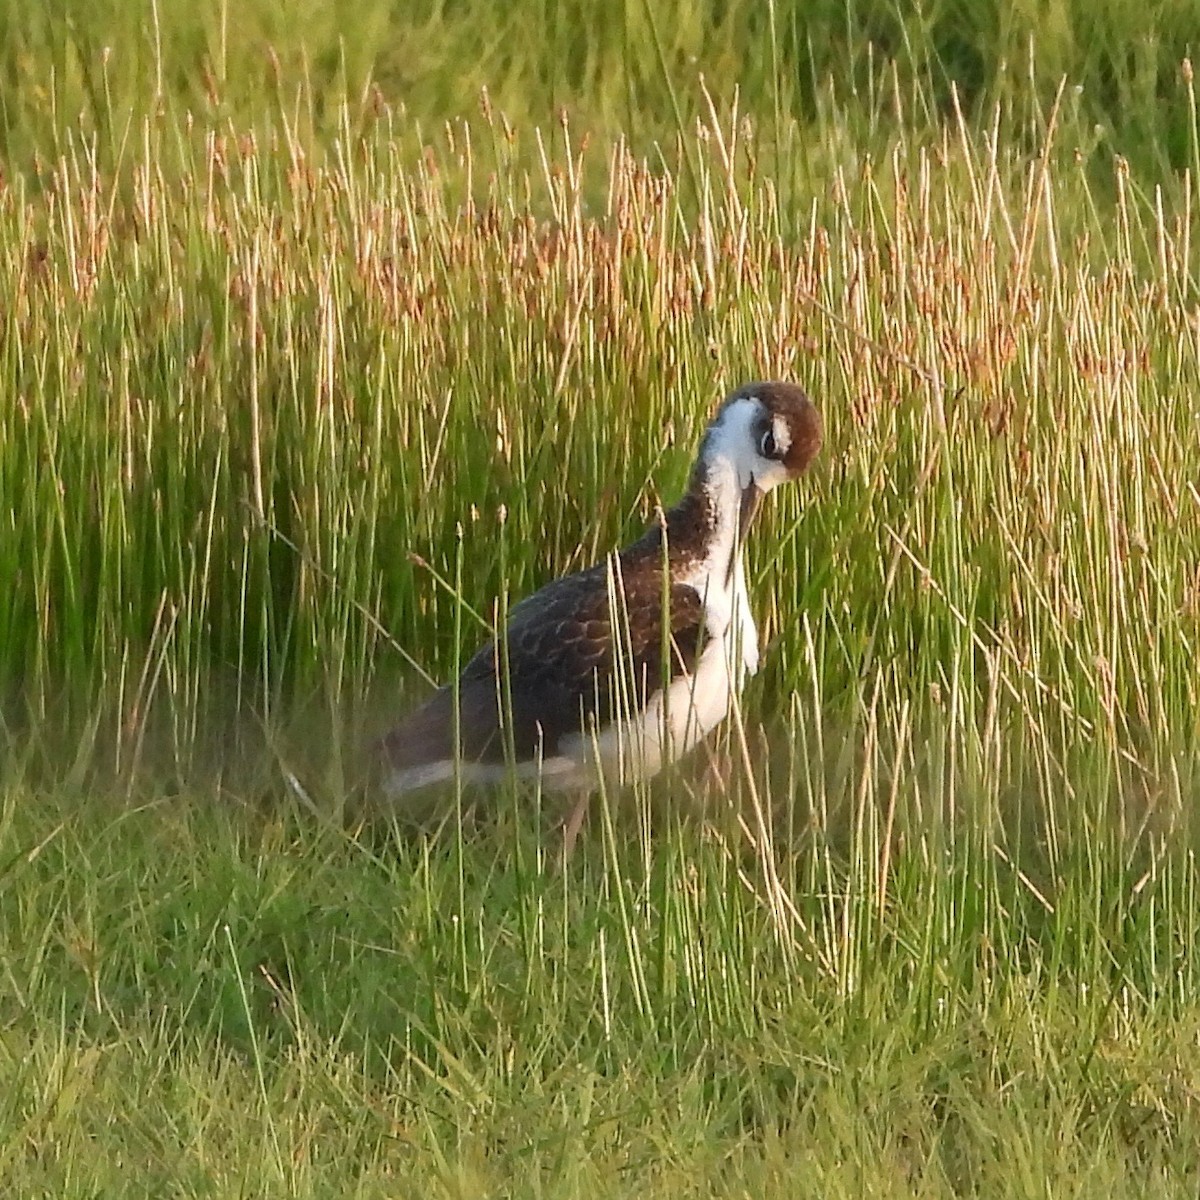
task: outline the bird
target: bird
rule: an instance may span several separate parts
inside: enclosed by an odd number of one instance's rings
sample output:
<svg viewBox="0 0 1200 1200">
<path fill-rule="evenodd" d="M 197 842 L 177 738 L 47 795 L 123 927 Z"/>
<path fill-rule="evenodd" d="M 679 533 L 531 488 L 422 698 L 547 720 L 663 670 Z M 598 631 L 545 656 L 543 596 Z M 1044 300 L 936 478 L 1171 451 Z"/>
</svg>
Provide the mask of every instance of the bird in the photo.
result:
<svg viewBox="0 0 1200 1200">
<path fill-rule="evenodd" d="M 788 381 L 747 382 L 724 398 L 703 435 L 685 494 L 637 540 L 588 568 L 551 581 L 512 607 L 506 628 L 470 658 L 457 680 L 441 687 L 378 742 L 384 791 L 392 801 L 439 783 L 494 784 L 514 773 L 518 779 L 539 779 L 544 790 L 578 797 L 563 826 L 563 860 L 569 856 L 586 814 L 589 798 L 603 783 L 624 784 L 649 778 L 694 747 L 724 720 L 734 697 L 759 667 L 758 635 L 747 594 L 743 547 L 760 502 L 777 486 L 796 479 L 811 465 L 823 442 L 822 417 L 802 388 Z"/>
</svg>

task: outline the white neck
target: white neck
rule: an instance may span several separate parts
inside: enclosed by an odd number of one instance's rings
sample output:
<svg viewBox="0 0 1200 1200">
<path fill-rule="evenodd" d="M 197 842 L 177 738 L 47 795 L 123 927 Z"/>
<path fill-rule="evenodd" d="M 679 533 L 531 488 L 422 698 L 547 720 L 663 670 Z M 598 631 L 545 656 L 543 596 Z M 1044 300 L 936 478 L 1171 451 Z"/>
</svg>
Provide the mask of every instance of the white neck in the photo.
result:
<svg viewBox="0 0 1200 1200">
<path fill-rule="evenodd" d="M 703 562 L 710 589 L 724 593 L 737 584 L 744 594 L 744 576 L 742 566 L 742 547 L 737 544 L 743 493 L 754 481 L 752 462 L 749 457 L 753 443 L 751 429 L 758 410 L 757 401 L 740 399 L 728 404 L 707 432 L 701 448 L 699 468 L 699 485 L 707 497 L 716 520 L 712 538 Z M 731 555 L 735 559 L 731 571 Z"/>
<path fill-rule="evenodd" d="M 711 436 L 705 444 L 698 487 L 707 500 L 715 522 L 704 555 L 682 579 L 695 588 L 704 603 L 706 624 L 711 635 L 733 634 L 736 646 L 735 658 L 752 673 L 758 668 L 757 633 L 750 610 L 745 578 L 742 546 L 738 544 L 740 511 L 744 486 L 736 459 L 727 452 L 728 439 Z"/>
<path fill-rule="evenodd" d="M 743 579 L 742 548 L 738 543 L 739 533 L 739 516 L 742 500 L 742 491 L 734 464 L 719 455 L 712 455 L 705 460 L 706 472 L 701 485 L 714 517 L 714 528 L 700 567 L 709 590 L 715 594 L 724 594 Z"/>
</svg>

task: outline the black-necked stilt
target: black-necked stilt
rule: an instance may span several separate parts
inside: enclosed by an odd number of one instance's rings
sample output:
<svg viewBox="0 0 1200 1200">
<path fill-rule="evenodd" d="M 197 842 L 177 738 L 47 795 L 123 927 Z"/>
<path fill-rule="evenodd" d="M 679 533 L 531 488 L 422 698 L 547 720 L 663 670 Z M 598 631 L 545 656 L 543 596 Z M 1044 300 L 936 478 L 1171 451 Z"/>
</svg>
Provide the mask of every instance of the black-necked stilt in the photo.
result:
<svg viewBox="0 0 1200 1200">
<path fill-rule="evenodd" d="M 440 689 L 382 740 L 386 790 L 392 797 L 458 776 L 465 783 L 496 782 L 512 769 L 521 778 L 539 777 L 548 790 L 584 793 L 565 824 L 564 849 L 568 854 L 600 776 L 618 783 L 648 777 L 696 744 L 726 717 L 732 697 L 758 666 L 757 634 L 746 592 L 742 545 L 763 494 L 801 474 L 821 448 L 822 426 L 818 411 L 800 388 L 784 382 L 759 382 L 737 389 L 720 407 L 703 438 L 687 492 L 642 538 L 589 569 L 555 580 L 513 607 L 505 632 L 471 658 L 457 681 Z"/>
</svg>

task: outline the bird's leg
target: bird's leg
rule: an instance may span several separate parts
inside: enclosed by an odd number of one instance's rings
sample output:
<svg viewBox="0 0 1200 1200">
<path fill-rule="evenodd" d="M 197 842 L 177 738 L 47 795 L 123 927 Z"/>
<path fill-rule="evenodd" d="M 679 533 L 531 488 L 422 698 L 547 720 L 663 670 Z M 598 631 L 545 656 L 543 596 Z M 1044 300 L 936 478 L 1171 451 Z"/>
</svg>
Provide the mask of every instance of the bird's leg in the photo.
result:
<svg viewBox="0 0 1200 1200">
<path fill-rule="evenodd" d="M 570 858 L 587 813 L 590 796 L 589 792 L 583 791 L 568 816 L 563 827 L 563 837 L 561 862 L 564 867 Z"/>
<path fill-rule="evenodd" d="M 701 787 L 705 793 L 710 794 L 714 792 L 719 795 L 727 793 L 733 776 L 733 759 L 723 738 L 711 736 L 704 744 L 705 756 L 705 764 L 701 777 Z"/>
</svg>

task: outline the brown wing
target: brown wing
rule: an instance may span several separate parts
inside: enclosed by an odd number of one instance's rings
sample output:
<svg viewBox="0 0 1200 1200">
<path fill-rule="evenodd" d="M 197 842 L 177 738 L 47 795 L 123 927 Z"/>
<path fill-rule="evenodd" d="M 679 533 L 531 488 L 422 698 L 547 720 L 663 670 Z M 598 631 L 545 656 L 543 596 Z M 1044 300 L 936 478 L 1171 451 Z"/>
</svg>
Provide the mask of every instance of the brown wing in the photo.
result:
<svg viewBox="0 0 1200 1200">
<path fill-rule="evenodd" d="M 703 642 L 703 608 L 699 594 L 691 586 L 674 582 L 665 598 L 659 571 L 640 572 L 625 581 L 615 623 L 604 565 L 551 583 L 513 609 L 506 634 L 513 751 L 517 762 L 555 754 L 562 736 L 588 729 L 592 718 L 602 724 L 617 714 L 638 712 L 661 684 L 691 669 Z M 504 693 L 498 683 L 497 646 L 491 641 L 464 668 L 458 684 L 463 758 L 496 763 L 505 761 Z M 385 751 L 393 768 L 403 769 L 450 758 L 453 753 L 453 685 L 442 688 L 385 739 Z M 664 602 L 669 619 L 668 656 L 664 663 Z"/>
</svg>

